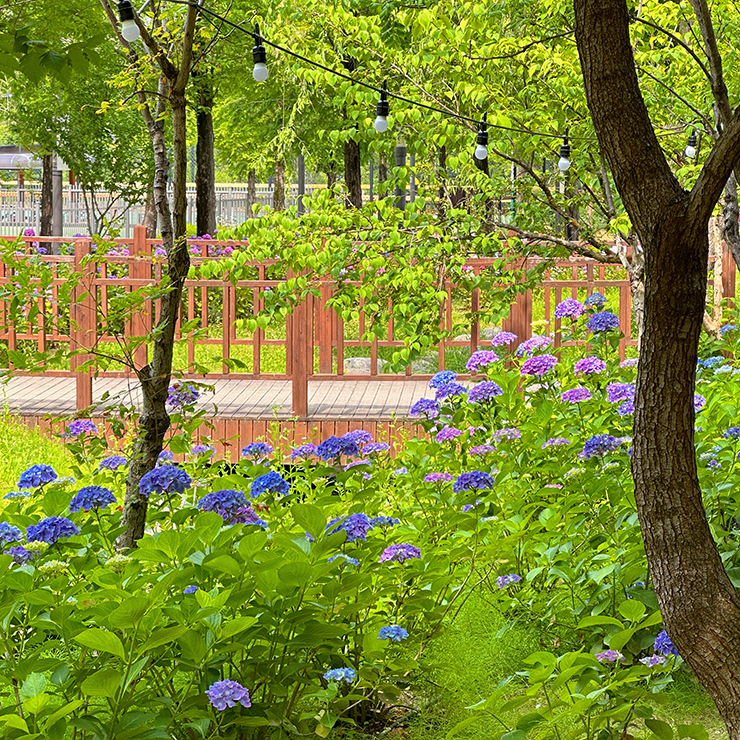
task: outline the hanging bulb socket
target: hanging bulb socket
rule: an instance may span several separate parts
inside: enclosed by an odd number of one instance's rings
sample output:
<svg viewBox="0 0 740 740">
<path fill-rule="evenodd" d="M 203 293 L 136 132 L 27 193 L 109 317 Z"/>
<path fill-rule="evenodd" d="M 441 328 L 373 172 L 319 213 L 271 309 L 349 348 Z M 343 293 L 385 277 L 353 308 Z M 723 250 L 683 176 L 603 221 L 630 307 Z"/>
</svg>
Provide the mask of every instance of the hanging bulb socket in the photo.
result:
<svg viewBox="0 0 740 740">
<path fill-rule="evenodd" d="M 380 93 L 380 98 L 376 107 L 376 118 L 374 124 L 375 130 L 379 133 L 383 133 L 387 131 L 388 127 L 388 122 L 387 117 L 389 113 L 389 104 L 387 94 L 387 88 L 386 81 L 383 81 Z"/>
<path fill-rule="evenodd" d="M 130 0 L 119 0 L 118 5 L 118 15 L 121 26 L 121 34 L 126 41 L 130 43 L 135 42 L 140 36 L 140 30 L 135 20 L 135 12 L 132 4 Z"/>
<path fill-rule="evenodd" d="M 486 160 L 488 156 L 488 151 L 487 146 L 488 142 L 487 119 L 487 113 L 484 113 L 479 125 L 479 129 L 477 134 L 476 145 L 474 152 L 474 158 L 481 161 Z"/>
<path fill-rule="evenodd" d="M 570 159 L 571 149 L 568 136 L 568 130 L 567 128 L 563 138 L 563 142 L 560 148 L 560 158 L 558 162 L 558 167 L 561 172 L 565 172 L 570 168 L 571 164 Z"/>
<path fill-rule="evenodd" d="M 265 46 L 263 45 L 260 33 L 259 25 L 255 23 L 255 29 L 253 36 L 255 43 L 252 51 L 254 67 L 253 70 L 253 76 L 256 81 L 263 82 L 267 80 L 269 76 L 269 71 L 266 63 L 267 59 Z"/>
<path fill-rule="evenodd" d="M 694 129 L 693 128 L 688 138 L 687 146 L 684 151 L 685 156 L 688 158 L 692 158 L 696 156 L 697 137 Z"/>
</svg>

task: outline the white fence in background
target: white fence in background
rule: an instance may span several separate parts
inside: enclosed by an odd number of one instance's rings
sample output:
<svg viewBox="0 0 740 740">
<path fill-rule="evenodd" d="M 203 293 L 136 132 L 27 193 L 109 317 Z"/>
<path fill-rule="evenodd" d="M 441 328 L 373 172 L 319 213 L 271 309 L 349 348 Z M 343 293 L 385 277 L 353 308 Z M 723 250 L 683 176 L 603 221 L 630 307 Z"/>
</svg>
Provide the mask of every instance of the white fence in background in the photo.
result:
<svg viewBox="0 0 740 740">
<path fill-rule="evenodd" d="M 20 190 L 12 189 L 0 189 L 0 235 L 19 235 L 24 229 L 33 228 L 38 235 L 40 228 L 41 204 L 41 186 L 32 186 Z M 133 238 L 133 226 L 143 223 L 145 206 L 139 203 L 129 204 L 121 198 L 105 193 L 98 193 L 94 196 L 97 200 L 98 211 L 107 211 L 107 219 L 114 227 L 120 229 L 121 238 Z M 216 222 L 221 226 L 235 226 L 248 219 L 246 187 L 216 186 Z M 88 234 L 90 229 L 84 195 L 80 189 L 66 187 L 63 191 L 63 236 L 73 236 L 77 234 Z M 257 201 L 263 205 L 272 206 L 274 188 L 265 184 L 259 184 L 256 190 Z M 189 224 L 196 224 L 195 188 L 188 188 L 188 199 L 187 218 Z M 286 185 L 286 203 L 288 207 L 296 203 L 298 195 L 298 185 Z M 307 186 L 307 191 L 313 188 L 322 186 Z"/>
</svg>

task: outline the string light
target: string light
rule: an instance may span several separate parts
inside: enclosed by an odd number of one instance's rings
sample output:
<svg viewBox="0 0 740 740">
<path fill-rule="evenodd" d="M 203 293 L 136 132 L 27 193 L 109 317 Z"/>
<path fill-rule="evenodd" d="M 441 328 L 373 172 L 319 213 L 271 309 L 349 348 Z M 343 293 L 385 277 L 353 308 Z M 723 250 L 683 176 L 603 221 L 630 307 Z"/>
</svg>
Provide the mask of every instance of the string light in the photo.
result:
<svg viewBox="0 0 740 740">
<path fill-rule="evenodd" d="M 560 148 L 560 158 L 558 162 L 558 167 L 561 172 L 566 172 L 571 166 L 570 158 L 571 148 L 569 143 L 568 130 L 566 127 L 566 131 L 563 137 L 563 143 Z"/>
<path fill-rule="evenodd" d="M 693 128 L 688 138 L 687 146 L 684 151 L 685 156 L 688 158 L 692 158 L 696 156 L 697 137 L 694 129 Z"/>
<path fill-rule="evenodd" d="M 258 82 L 265 82 L 269 76 L 269 71 L 266 64 L 267 59 L 265 46 L 263 44 L 263 40 L 260 34 L 259 25 L 255 23 L 255 30 L 253 36 L 255 44 L 252 50 L 253 62 L 254 62 L 253 75 L 254 79 Z"/>
<path fill-rule="evenodd" d="M 376 107 L 376 118 L 374 124 L 375 130 L 379 133 L 385 133 L 388 129 L 388 122 L 387 118 L 389 111 L 389 106 L 386 82 L 384 80 L 380 93 L 380 98 Z"/>
<path fill-rule="evenodd" d="M 135 12 L 130 0 L 119 0 L 118 5 L 118 14 L 121 25 L 121 35 L 127 42 L 132 43 L 139 39 L 140 35 L 140 30 L 135 20 Z"/>
<path fill-rule="evenodd" d="M 487 113 L 484 113 L 479 125 L 479 129 L 477 135 L 476 146 L 474 152 L 475 159 L 482 161 L 487 159 L 488 155 L 488 151 L 487 146 L 488 142 L 487 119 Z"/>
</svg>

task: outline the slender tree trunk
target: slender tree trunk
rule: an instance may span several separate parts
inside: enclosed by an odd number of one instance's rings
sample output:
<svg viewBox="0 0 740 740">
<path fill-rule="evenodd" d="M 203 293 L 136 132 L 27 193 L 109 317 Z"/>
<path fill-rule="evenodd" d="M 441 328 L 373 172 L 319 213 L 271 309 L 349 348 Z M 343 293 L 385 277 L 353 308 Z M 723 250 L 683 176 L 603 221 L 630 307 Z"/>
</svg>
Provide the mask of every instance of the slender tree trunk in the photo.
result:
<svg viewBox="0 0 740 740">
<path fill-rule="evenodd" d="M 249 169 L 247 187 L 247 217 L 252 218 L 254 214 L 253 209 L 254 204 L 257 202 L 256 189 L 256 173 L 254 168 Z"/>
<path fill-rule="evenodd" d="M 446 146 L 441 146 L 438 151 L 438 178 L 440 183 L 438 191 L 438 195 L 437 212 L 440 218 L 444 217 L 446 210 L 446 198 L 447 176 L 447 157 Z"/>
<path fill-rule="evenodd" d="M 41 203 L 40 235 L 47 236 L 52 236 L 53 206 L 53 153 L 43 155 L 42 160 L 42 180 Z M 51 243 L 44 242 L 39 245 L 50 251 Z"/>
<path fill-rule="evenodd" d="M 740 740 L 740 597 L 727 575 L 707 520 L 698 479 L 694 441 L 694 394 L 698 345 L 705 307 L 708 252 L 708 220 L 740 151 L 740 115 L 735 114 L 715 145 L 690 194 L 681 188 L 665 159 L 640 92 L 629 32 L 629 15 L 626 0 L 575 0 L 575 27 L 588 104 L 601 147 L 607 158 L 618 190 L 645 250 L 645 306 L 643 338 L 637 380 L 632 464 L 636 503 L 648 563 L 665 626 L 677 649 L 715 701 L 732 740 Z"/>
<path fill-rule="evenodd" d="M 381 152 L 379 157 L 378 174 L 378 179 L 380 183 L 386 182 L 388 179 L 388 163 L 387 158 L 385 154 Z"/>
<path fill-rule="evenodd" d="M 736 176 L 733 172 L 726 183 L 722 211 L 722 223 L 723 237 L 729 248 L 737 267 L 740 268 L 740 236 L 738 226 L 738 221 L 740 217 L 740 209 L 738 203 L 738 189 Z"/>
<path fill-rule="evenodd" d="M 147 198 L 143 220 L 143 224 L 147 230 L 147 238 L 155 238 L 157 231 L 157 211 L 155 203 L 155 199 L 152 182 L 152 188 Z"/>
<path fill-rule="evenodd" d="M 349 207 L 362 208 L 362 194 L 361 160 L 359 143 L 352 139 L 344 143 L 344 166 L 345 204 Z"/>
<path fill-rule="evenodd" d="M 206 75 L 199 77 L 198 91 L 199 103 L 196 115 L 197 131 L 196 162 L 196 192 L 197 234 L 201 236 L 207 234 L 214 236 L 217 227 L 216 220 L 215 165 L 213 116 L 214 92 L 211 78 Z"/>
<path fill-rule="evenodd" d="M 286 203 L 285 196 L 285 160 L 281 158 L 276 162 L 275 171 L 273 197 L 273 209 L 277 211 L 281 211 L 285 210 Z"/>
<path fill-rule="evenodd" d="M 333 162 L 327 171 L 327 189 L 331 189 L 335 186 L 337 178 L 336 173 L 334 169 Z"/>
</svg>

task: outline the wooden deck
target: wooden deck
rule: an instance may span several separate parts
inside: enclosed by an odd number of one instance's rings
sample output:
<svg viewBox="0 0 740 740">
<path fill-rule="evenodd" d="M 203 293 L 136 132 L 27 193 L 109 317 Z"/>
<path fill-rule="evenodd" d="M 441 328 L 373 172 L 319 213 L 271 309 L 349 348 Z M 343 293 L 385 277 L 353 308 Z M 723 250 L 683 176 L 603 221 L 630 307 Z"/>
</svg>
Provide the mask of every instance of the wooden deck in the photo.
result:
<svg viewBox="0 0 740 740">
<path fill-rule="evenodd" d="M 433 397 L 427 381 L 317 380 L 309 382 L 309 421 L 334 420 L 351 421 L 405 419 L 412 404 L 421 397 Z M 209 418 L 265 420 L 291 420 L 291 382 L 287 380 L 252 380 L 220 379 L 213 382 L 214 392 L 203 393 L 198 407 L 205 409 Z M 0 402 L 13 413 L 26 417 L 55 416 L 75 413 L 76 391 L 75 377 L 16 376 L 0 387 Z M 136 379 L 100 378 L 93 382 L 93 397 L 98 406 L 93 416 L 102 415 L 103 407 L 114 404 L 138 405 L 141 396 Z M 107 392 L 106 401 L 100 401 Z"/>
</svg>

